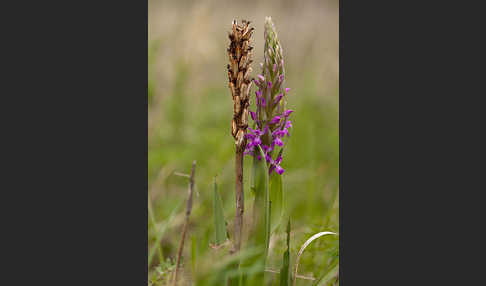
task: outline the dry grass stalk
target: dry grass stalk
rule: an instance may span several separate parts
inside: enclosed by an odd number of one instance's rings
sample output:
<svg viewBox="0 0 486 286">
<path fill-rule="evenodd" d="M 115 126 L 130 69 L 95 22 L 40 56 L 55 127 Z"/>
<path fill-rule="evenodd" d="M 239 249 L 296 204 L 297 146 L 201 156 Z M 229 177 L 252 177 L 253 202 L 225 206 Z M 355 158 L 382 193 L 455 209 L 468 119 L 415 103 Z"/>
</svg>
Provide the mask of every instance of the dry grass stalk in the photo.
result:
<svg viewBox="0 0 486 286">
<path fill-rule="evenodd" d="M 239 251 L 241 244 L 242 231 L 244 207 L 243 180 L 243 153 L 246 146 L 246 140 L 245 136 L 248 125 L 249 92 L 251 88 L 252 82 L 250 77 L 251 71 L 252 56 L 250 43 L 250 39 L 254 29 L 249 27 L 250 21 L 243 20 L 241 25 L 238 25 L 237 21 L 233 19 L 232 26 L 232 30 L 229 34 L 229 38 L 231 42 L 228 51 L 229 59 L 228 70 L 229 86 L 234 104 L 234 112 L 232 122 L 232 134 L 235 140 L 236 149 L 235 166 L 236 183 L 235 187 L 236 199 L 235 234 L 234 252 Z"/>
<path fill-rule="evenodd" d="M 193 161 L 192 166 L 191 174 L 189 180 L 189 184 L 188 197 L 186 207 L 185 219 L 183 227 L 182 235 L 178 251 L 176 266 L 174 277 L 172 285 L 175 286 L 177 283 L 178 275 L 180 267 L 180 263 L 184 246 L 185 237 L 186 235 L 189 218 L 192 208 L 192 202 L 194 186 L 194 179 L 195 173 L 196 161 Z"/>
</svg>

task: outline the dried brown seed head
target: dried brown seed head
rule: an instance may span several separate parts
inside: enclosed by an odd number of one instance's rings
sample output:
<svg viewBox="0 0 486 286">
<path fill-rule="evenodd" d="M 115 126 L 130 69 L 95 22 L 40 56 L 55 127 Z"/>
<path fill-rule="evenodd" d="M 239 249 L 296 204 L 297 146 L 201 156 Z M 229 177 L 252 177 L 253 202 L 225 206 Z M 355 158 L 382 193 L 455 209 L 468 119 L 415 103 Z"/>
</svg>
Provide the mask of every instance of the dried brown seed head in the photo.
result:
<svg viewBox="0 0 486 286">
<path fill-rule="evenodd" d="M 250 21 L 242 20 L 241 25 L 233 19 L 231 32 L 227 35 L 230 40 L 230 44 L 228 48 L 229 62 L 227 66 L 228 71 L 229 87 L 234 103 L 234 111 L 232 125 L 232 135 L 234 136 L 236 145 L 243 150 L 246 144 L 245 139 L 246 130 L 248 125 L 248 117 L 249 95 L 251 84 L 250 74 L 252 70 L 250 66 L 252 62 L 252 48 L 250 45 L 250 39 L 254 30 L 254 27 L 249 27 Z"/>
</svg>

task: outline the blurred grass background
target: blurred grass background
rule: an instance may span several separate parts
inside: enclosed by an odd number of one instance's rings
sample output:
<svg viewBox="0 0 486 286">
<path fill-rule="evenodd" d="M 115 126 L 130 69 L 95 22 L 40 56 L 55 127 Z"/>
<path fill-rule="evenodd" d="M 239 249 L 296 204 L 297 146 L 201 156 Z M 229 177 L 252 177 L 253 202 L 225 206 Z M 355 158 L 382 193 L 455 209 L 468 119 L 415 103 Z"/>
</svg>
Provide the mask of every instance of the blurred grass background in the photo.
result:
<svg viewBox="0 0 486 286">
<path fill-rule="evenodd" d="M 180 238 L 188 183 L 186 178 L 173 175 L 173 171 L 189 173 L 192 161 L 197 159 L 195 197 L 184 254 L 184 268 L 186 282 L 205 272 L 213 254 L 209 245 L 214 238 L 212 211 L 213 205 L 213 179 L 217 176 L 218 187 L 223 199 L 225 215 L 231 232 L 234 218 L 234 140 L 230 133 L 233 104 L 227 85 L 227 35 L 233 18 L 250 20 L 255 30 L 253 37 L 253 77 L 260 71 L 259 63 L 263 61 L 263 24 L 265 16 L 272 16 L 283 48 L 286 72 L 286 86 L 291 88 L 287 106 L 295 110 L 291 117 L 293 125 L 282 165 L 285 170 L 283 177 L 286 213 L 291 216 L 292 226 L 291 247 L 291 262 L 295 262 L 295 256 L 303 242 L 318 231 L 338 231 L 339 186 L 338 71 L 338 1 L 190 1 L 186 0 L 172 1 L 149 0 L 149 20 L 148 85 L 149 109 L 148 124 L 149 130 L 148 147 L 149 207 L 150 215 L 148 244 L 153 256 L 149 269 L 149 284 L 164 285 L 164 280 L 172 268 Z M 302 255 L 299 274 L 320 277 L 338 250 L 338 239 L 324 238 L 310 245 Z M 283 227 L 274 236 L 268 265 L 273 269 L 280 269 L 285 240 Z M 245 182 L 246 216 L 250 213 L 248 207 L 252 198 L 248 189 L 250 158 L 245 158 Z M 297 285 L 312 285 L 309 281 L 299 280 Z"/>
</svg>

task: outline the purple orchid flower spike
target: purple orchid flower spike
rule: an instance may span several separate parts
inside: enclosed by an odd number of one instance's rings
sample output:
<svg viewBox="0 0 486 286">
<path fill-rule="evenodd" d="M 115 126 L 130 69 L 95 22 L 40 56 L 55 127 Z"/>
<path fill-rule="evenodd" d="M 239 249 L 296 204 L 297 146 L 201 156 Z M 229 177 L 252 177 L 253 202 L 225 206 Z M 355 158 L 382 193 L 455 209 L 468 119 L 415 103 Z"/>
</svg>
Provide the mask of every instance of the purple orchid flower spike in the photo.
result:
<svg viewBox="0 0 486 286">
<path fill-rule="evenodd" d="M 250 116 L 254 123 L 254 129 L 248 128 L 250 136 L 246 137 L 249 143 L 244 153 L 255 157 L 260 160 L 262 159 L 258 151 L 257 145 L 261 147 L 264 153 L 265 159 L 269 165 L 269 172 L 281 175 L 286 171 L 281 167 L 283 149 L 285 144 L 283 140 L 284 136 L 289 136 L 289 129 L 293 127 L 289 118 L 294 111 L 286 108 L 286 97 L 291 88 L 284 87 L 285 77 L 284 62 L 281 45 L 279 41 L 273 24 L 270 18 L 267 17 L 265 21 L 264 40 L 265 38 L 264 59 L 261 65 L 262 70 L 255 81 L 256 85 L 258 89 L 255 93 L 256 97 L 256 112 L 250 111 Z"/>
</svg>

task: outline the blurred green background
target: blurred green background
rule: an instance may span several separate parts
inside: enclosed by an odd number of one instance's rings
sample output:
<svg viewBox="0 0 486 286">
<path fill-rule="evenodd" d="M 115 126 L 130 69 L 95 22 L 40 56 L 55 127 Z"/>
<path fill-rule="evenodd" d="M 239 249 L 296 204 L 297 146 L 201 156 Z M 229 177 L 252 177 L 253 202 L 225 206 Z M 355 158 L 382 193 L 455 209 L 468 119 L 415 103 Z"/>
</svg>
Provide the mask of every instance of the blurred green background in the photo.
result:
<svg viewBox="0 0 486 286">
<path fill-rule="evenodd" d="M 149 114 L 148 118 L 149 236 L 149 284 L 164 285 L 173 266 L 181 233 L 188 182 L 186 178 L 174 175 L 174 172 L 189 173 L 192 161 L 196 159 L 196 193 L 184 253 L 184 283 L 190 285 L 200 277 L 208 277 L 215 254 L 209 245 L 214 239 L 213 212 L 213 179 L 217 176 L 218 187 L 223 199 L 225 215 L 229 230 L 233 231 L 234 207 L 234 140 L 230 133 L 233 104 L 227 85 L 227 47 L 229 43 L 227 36 L 233 18 L 250 20 L 255 30 L 253 37 L 253 77 L 260 71 L 259 63 L 263 61 L 263 23 L 266 16 L 272 16 L 284 53 L 286 73 L 286 86 L 291 88 L 287 106 L 295 111 L 291 117 L 293 125 L 282 165 L 285 170 L 283 177 L 285 209 L 292 221 L 291 258 L 292 264 L 300 247 L 313 234 L 320 231 L 339 231 L 338 198 L 339 181 L 338 46 L 339 36 L 338 21 L 338 1 L 190 1 L 184 0 L 174 1 L 149 0 L 149 27 L 148 80 Z M 338 239 L 322 238 L 309 246 L 301 258 L 299 274 L 319 277 L 338 254 Z M 268 267 L 279 270 L 285 241 L 284 228 L 280 228 L 273 236 Z M 251 212 L 248 208 L 252 199 L 248 184 L 251 161 L 249 156 L 245 161 L 245 182 L 246 216 Z M 297 285 L 313 285 L 308 281 L 299 279 Z"/>
</svg>

